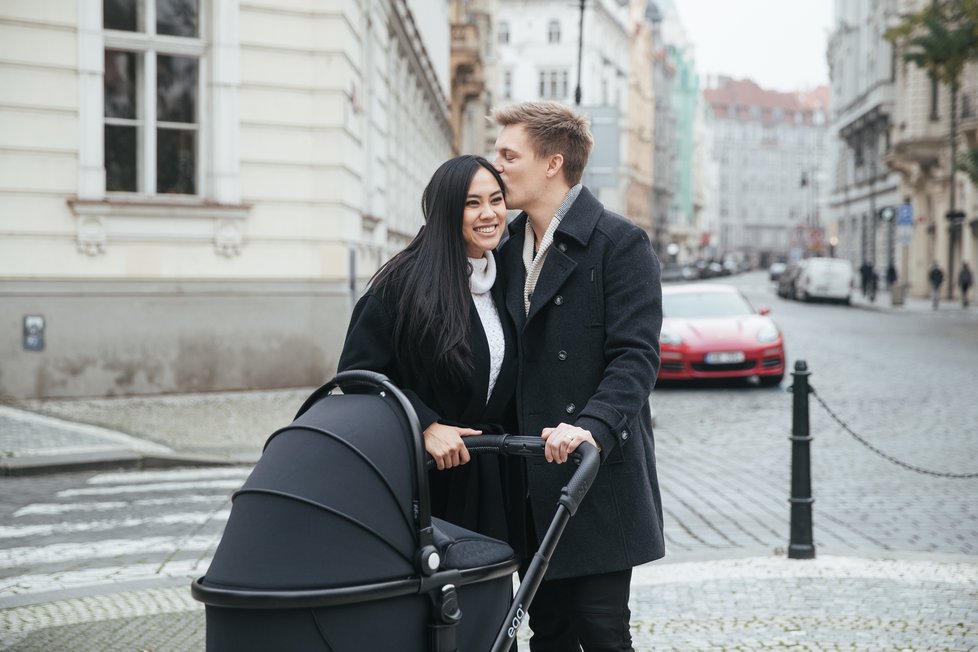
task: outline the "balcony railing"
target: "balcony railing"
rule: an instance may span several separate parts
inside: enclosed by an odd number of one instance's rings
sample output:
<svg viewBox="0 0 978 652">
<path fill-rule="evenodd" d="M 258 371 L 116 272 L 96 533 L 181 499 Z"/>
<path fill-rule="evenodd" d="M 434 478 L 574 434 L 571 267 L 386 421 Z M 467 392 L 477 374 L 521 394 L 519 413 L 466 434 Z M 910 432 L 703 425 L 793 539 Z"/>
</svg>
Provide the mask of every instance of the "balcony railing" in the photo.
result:
<svg viewBox="0 0 978 652">
<path fill-rule="evenodd" d="M 475 24 L 452 24 L 451 31 L 452 42 L 451 46 L 453 50 L 469 50 L 478 52 L 479 46 L 478 30 Z"/>
</svg>

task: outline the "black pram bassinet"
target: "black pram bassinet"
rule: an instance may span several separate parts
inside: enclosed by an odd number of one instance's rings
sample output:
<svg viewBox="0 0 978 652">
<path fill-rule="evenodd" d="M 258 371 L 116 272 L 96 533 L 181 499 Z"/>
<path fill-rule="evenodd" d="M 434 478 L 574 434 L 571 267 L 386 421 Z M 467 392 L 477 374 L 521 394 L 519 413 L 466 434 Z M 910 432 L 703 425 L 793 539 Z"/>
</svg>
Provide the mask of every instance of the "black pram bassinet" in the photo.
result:
<svg viewBox="0 0 978 652">
<path fill-rule="evenodd" d="M 542 578 L 558 538 L 597 473 L 597 454 L 590 445 L 560 502 L 556 517 L 513 600 L 511 575 L 519 568 L 512 549 L 505 543 L 430 517 L 425 457 L 417 417 L 403 394 L 382 375 L 352 370 L 339 375 L 310 396 L 291 425 L 271 435 L 252 474 L 236 494 L 224 535 L 205 576 L 192 583 L 192 595 L 206 605 L 208 652 L 263 650 L 358 652 L 377 650 L 463 652 L 507 649 Z M 542 454 L 542 440 L 536 437 L 479 436 L 465 442 L 473 453 Z M 333 394 L 341 384 L 346 393 Z"/>
</svg>

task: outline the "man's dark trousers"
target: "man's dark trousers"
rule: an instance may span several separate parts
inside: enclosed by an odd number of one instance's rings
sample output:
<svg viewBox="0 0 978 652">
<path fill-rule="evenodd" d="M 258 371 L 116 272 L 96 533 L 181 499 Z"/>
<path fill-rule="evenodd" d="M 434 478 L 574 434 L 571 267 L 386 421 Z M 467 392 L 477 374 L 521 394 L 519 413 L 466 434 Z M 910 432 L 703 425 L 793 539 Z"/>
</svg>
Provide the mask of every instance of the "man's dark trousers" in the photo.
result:
<svg viewBox="0 0 978 652">
<path fill-rule="evenodd" d="M 554 580 L 543 580 L 529 609 L 531 636 L 530 646 L 531 652 L 580 652 L 581 648 L 586 652 L 633 652 L 629 628 L 630 614 L 628 602 L 632 569 L 622 571 Z"/>
</svg>

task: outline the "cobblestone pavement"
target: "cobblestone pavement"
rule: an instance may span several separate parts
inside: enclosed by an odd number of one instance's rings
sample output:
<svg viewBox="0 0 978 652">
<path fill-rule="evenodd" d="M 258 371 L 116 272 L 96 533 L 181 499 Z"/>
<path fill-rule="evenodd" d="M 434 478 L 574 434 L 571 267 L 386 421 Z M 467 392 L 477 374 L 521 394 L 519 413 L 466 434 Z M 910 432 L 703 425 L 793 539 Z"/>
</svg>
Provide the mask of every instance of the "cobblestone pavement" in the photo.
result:
<svg viewBox="0 0 978 652">
<path fill-rule="evenodd" d="M 665 560 L 636 569 L 631 603 L 636 650 L 717 650 L 978 650 L 978 480 L 953 480 L 908 471 L 871 452 L 846 433 L 816 402 L 811 403 L 812 459 L 816 560 L 788 560 L 784 555 L 788 537 L 791 397 L 788 377 L 779 389 L 732 383 L 657 388 L 654 394 L 657 452 L 669 554 Z M 204 609 L 189 597 L 188 582 L 205 568 L 228 511 L 227 495 L 248 470 L 246 466 L 227 469 L 66 474 L 0 480 L 0 650 L 203 650 Z M 790 361 L 805 359 L 812 371 L 811 385 L 851 428 L 888 454 L 930 470 L 964 473 L 978 471 L 974 397 L 978 392 L 978 311 L 889 309 L 885 306 L 804 304 L 778 299 L 760 274 L 732 278 L 756 304 L 766 304 L 785 333 Z M 175 451 L 226 455 L 230 459 L 253 460 L 268 434 L 287 421 L 309 390 L 204 396 L 47 402 L 27 407 L 121 431 Z"/>
</svg>

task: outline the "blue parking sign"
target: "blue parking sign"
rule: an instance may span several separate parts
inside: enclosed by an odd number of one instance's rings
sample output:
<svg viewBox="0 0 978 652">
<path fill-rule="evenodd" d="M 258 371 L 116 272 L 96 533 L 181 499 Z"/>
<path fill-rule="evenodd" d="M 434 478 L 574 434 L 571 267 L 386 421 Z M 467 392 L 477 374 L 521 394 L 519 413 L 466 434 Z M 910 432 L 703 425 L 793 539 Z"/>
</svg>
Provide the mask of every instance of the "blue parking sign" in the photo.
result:
<svg viewBox="0 0 978 652">
<path fill-rule="evenodd" d="M 913 211 L 912 204 L 908 202 L 899 205 L 897 213 L 897 225 L 901 225 L 912 226 L 913 222 Z"/>
</svg>

